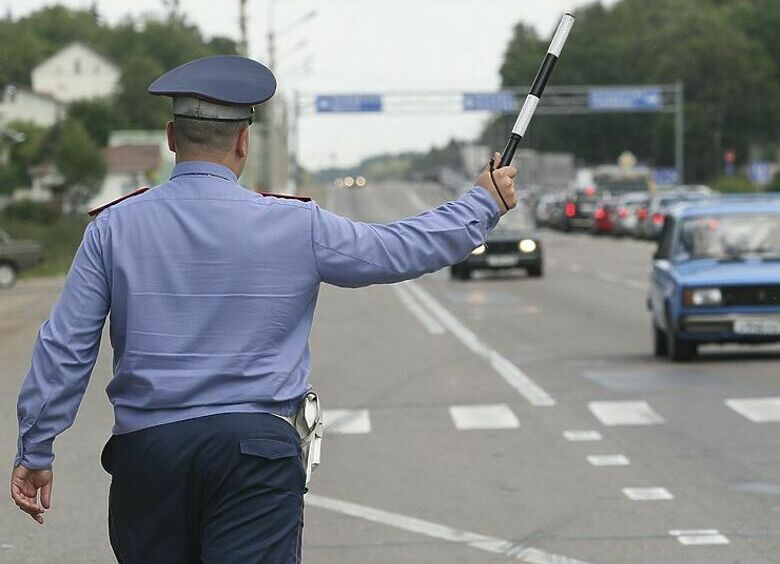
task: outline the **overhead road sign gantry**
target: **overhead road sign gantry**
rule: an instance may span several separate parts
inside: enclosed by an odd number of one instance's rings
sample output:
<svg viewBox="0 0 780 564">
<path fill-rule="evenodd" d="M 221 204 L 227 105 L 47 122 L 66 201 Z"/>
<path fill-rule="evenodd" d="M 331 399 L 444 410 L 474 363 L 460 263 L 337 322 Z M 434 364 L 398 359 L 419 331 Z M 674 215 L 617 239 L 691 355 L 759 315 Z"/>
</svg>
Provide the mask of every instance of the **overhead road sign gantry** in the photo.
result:
<svg viewBox="0 0 780 564">
<path fill-rule="evenodd" d="M 591 88 L 588 93 L 588 104 L 590 109 L 596 111 L 619 111 L 624 112 L 657 111 L 662 109 L 664 105 L 663 93 L 660 87 L 654 86 L 647 87 L 607 87 Z"/>
<path fill-rule="evenodd" d="M 513 92 L 505 91 L 500 92 L 468 93 L 463 94 L 463 111 L 483 111 L 499 113 L 513 112 L 517 110 L 517 103 L 516 96 Z"/>
<path fill-rule="evenodd" d="M 315 104 L 316 111 L 319 113 L 348 113 L 381 112 L 383 109 L 383 101 L 381 95 L 373 94 L 355 94 L 351 95 L 320 95 L 316 97 Z"/>
</svg>

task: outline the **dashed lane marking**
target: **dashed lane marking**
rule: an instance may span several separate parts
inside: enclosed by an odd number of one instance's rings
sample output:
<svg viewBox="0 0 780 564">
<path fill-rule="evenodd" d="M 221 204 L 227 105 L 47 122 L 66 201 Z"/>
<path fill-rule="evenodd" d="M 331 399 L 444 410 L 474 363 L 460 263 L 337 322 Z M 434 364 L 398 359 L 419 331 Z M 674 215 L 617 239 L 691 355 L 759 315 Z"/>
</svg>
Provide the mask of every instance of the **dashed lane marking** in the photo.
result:
<svg viewBox="0 0 780 564">
<path fill-rule="evenodd" d="M 392 287 L 401 302 L 404 306 L 424 327 L 431 335 L 441 335 L 446 333 L 446 328 L 429 313 L 414 297 L 403 285 L 393 283 Z"/>
<path fill-rule="evenodd" d="M 412 191 L 406 191 L 406 194 L 410 202 L 415 209 L 419 212 L 426 210 L 430 208 L 421 198 L 416 192 Z"/>
<path fill-rule="evenodd" d="M 630 465 L 630 461 L 625 455 L 587 455 L 587 461 L 594 466 L 623 466 Z"/>
<path fill-rule="evenodd" d="M 601 433 L 595 430 L 567 430 L 563 432 L 563 436 L 569 441 L 576 442 L 597 441 L 601 441 L 602 437 Z"/>
<path fill-rule="evenodd" d="M 601 423 L 607 426 L 632 425 L 651 425 L 664 423 L 664 419 L 656 412 L 654 411 L 646 401 L 601 401 L 597 402 L 591 402 L 587 405 L 595 417 L 599 419 Z"/>
<path fill-rule="evenodd" d="M 356 410 L 334 409 L 323 410 L 323 426 L 328 434 L 365 434 L 371 432 L 371 424 L 369 411 L 365 409 Z"/>
<path fill-rule="evenodd" d="M 519 420 L 508 406 L 504 404 L 489 405 L 451 406 L 449 410 L 455 426 L 459 430 L 472 430 L 511 429 L 520 427 Z"/>
<path fill-rule="evenodd" d="M 780 397 L 768 397 L 764 398 L 725 399 L 725 404 L 733 410 L 749 420 L 756 423 L 775 422 L 780 421 Z"/>
<path fill-rule="evenodd" d="M 683 545 L 690 546 L 715 545 L 725 545 L 730 543 L 729 539 L 724 535 L 720 533 L 717 529 L 703 529 L 701 530 L 673 530 L 669 531 L 670 535 L 676 537 L 678 541 Z"/>
<path fill-rule="evenodd" d="M 629 499 L 633 501 L 665 501 L 674 499 L 674 497 L 666 488 L 660 487 L 633 487 L 629 488 L 623 488 L 624 495 Z"/>
<path fill-rule="evenodd" d="M 552 406 L 556 404 L 555 400 L 544 390 L 514 364 L 501 354 L 484 343 L 475 333 L 470 330 L 442 305 L 428 292 L 413 282 L 403 283 L 430 312 L 454 335 L 470 350 L 487 361 L 498 374 L 533 406 Z"/>
<path fill-rule="evenodd" d="M 305 499 L 307 505 L 388 526 L 437 539 L 464 545 L 476 549 L 500 555 L 512 560 L 522 561 L 531 564 L 588 564 L 585 562 L 574 558 L 553 554 L 536 548 L 516 544 L 510 541 L 454 528 L 436 523 L 353 503 L 307 493 Z"/>
</svg>

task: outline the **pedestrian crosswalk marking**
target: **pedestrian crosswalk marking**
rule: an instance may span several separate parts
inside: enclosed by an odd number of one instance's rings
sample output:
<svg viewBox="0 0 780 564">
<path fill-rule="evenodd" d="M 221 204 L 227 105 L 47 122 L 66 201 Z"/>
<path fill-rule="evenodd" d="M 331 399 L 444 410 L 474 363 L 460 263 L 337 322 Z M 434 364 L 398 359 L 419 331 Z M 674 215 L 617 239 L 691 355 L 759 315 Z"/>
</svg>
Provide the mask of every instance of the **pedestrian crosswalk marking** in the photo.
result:
<svg viewBox="0 0 780 564">
<path fill-rule="evenodd" d="M 633 501 L 662 501 L 675 499 L 674 497 L 666 488 L 660 487 L 634 487 L 630 488 L 623 488 L 624 495 L 629 499 Z"/>
<path fill-rule="evenodd" d="M 595 417 L 599 419 L 601 423 L 607 426 L 632 425 L 651 425 L 664 423 L 664 419 L 656 412 L 654 411 L 646 401 L 600 401 L 596 402 L 591 402 L 587 405 Z"/>
<path fill-rule="evenodd" d="M 625 456 L 621 454 L 616 455 L 591 455 L 587 456 L 587 461 L 594 466 L 625 466 L 630 464 L 630 460 Z"/>
<path fill-rule="evenodd" d="M 459 430 L 470 430 L 509 429 L 520 427 L 519 421 L 510 408 L 504 404 L 489 405 L 451 406 L 449 411 L 456 428 Z"/>
<path fill-rule="evenodd" d="M 676 537 L 679 542 L 684 545 L 689 546 L 716 545 L 724 545 L 730 543 L 729 539 L 724 535 L 720 533 L 717 529 L 703 529 L 701 530 L 673 530 L 669 531 L 670 535 Z"/>
<path fill-rule="evenodd" d="M 563 436 L 569 441 L 576 442 L 597 441 L 601 441 L 602 437 L 601 433 L 595 430 L 567 430 L 563 432 Z"/>
<path fill-rule="evenodd" d="M 725 399 L 725 404 L 739 414 L 751 421 L 756 423 L 775 422 L 780 422 L 780 397 L 766 397 L 762 398 Z"/>
<path fill-rule="evenodd" d="M 371 432 L 371 424 L 369 411 L 365 409 L 354 410 L 338 409 L 327 409 L 323 411 L 323 425 L 326 433 L 331 434 L 365 434 Z"/>
</svg>

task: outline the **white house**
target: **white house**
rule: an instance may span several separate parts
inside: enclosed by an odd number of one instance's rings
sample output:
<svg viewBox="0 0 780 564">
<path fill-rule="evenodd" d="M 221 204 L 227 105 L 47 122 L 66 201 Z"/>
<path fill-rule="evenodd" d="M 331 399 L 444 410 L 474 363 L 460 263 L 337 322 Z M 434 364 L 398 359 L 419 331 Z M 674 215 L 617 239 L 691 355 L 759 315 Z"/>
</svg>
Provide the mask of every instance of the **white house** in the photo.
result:
<svg viewBox="0 0 780 564">
<path fill-rule="evenodd" d="M 116 90 L 121 73 L 117 66 L 89 47 L 79 42 L 73 42 L 36 66 L 32 72 L 32 88 L 36 92 L 50 95 L 62 102 L 71 102 L 77 100 L 109 96 Z"/>
<path fill-rule="evenodd" d="M 47 95 L 34 92 L 23 86 L 10 84 L 0 88 L 0 127 L 15 121 L 26 121 L 42 127 L 50 127 L 64 116 L 64 108 L 62 103 Z"/>
<path fill-rule="evenodd" d="M 114 200 L 141 187 L 149 185 L 154 182 L 152 178 L 161 165 L 162 157 L 159 144 L 139 144 L 137 145 L 122 145 L 110 146 L 105 149 L 106 174 L 100 191 L 89 202 L 87 208 L 93 208 Z"/>
</svg>

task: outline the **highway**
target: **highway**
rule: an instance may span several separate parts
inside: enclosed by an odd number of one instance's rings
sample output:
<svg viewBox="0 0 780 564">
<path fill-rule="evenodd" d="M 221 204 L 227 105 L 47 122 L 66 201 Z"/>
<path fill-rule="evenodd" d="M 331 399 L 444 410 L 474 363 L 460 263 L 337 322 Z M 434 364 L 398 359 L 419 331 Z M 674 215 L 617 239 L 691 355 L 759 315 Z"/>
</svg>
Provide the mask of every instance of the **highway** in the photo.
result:
<svg viewBox="0 0 780 564">
<path fill-rule="evenodd" d="M 470 282 L 451 281 L 444 271 L 413 282 L 355 290 L 322 287 L 312 340 L 312 382 L 326 406 L 324 457 L 307 497 L 304 561 L 318 564 L 475 563 L 526 562 L 534 564 L 725 563 L 754 564 L 780 562 L 780 347 L 705 347 L 699 361 L 675 365 L 652 356 L 650 322 L 645 303 L 652 245 L 642 242 L 543 232 L 546 277 L 477 274 Z M 111 413 L 103 391 L 112 367 L 107 339 L 76 425 L 56 443 L 54 508 L 41 529 L 7 501 L 0 510 L 0 562 L 51 563 L 113 562 L 107 539 L 107 476 L 100 468 L 97 455 L 111 428 Z M 58 294 L 60 280 L 24 281 L 11 291 L 0 292 L 0 440 L 9 468 L 16 441 L 15 400 L 38 326 Z M 434 185 L 385 183 L 359 189 L 329 188 L 317 200 L 333 211 L 359 220 L 388 222 L 444 202 L 449 195 Z"/>
</svg>

